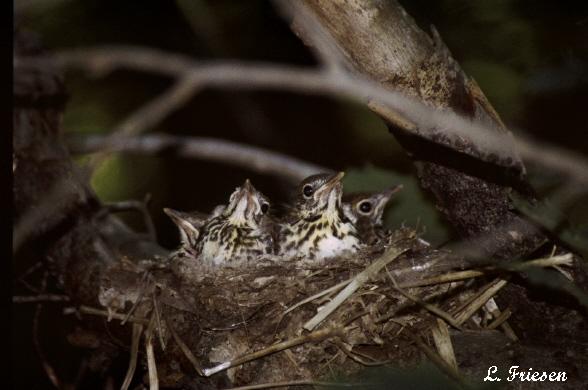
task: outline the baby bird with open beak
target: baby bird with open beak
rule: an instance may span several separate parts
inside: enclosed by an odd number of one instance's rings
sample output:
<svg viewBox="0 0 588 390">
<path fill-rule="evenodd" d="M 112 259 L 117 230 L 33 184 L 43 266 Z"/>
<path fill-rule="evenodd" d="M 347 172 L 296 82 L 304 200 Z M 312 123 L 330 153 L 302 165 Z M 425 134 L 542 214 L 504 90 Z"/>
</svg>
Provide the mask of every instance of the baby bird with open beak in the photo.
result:
<svg viewBox="0 0 588 390">
<path fill-rule="evenodd" d="M 248 179 L 244 184 L 236 189 L 231 195 L 227 206 L 215 208 L 211 216 L 207 218 L 203 215 L 198 213 L 181 213 L 167 209 L 166 212 L 179 227 L 182 237 L 182 249 L 205 264 L 216 266 L 241 264 L 265 254 L 274 254 L 274 244 L 272 234 L 272 222 L 268 216 L 270 204 L 268 199 L 260 192 L 255 189 Z"/>
</svg>

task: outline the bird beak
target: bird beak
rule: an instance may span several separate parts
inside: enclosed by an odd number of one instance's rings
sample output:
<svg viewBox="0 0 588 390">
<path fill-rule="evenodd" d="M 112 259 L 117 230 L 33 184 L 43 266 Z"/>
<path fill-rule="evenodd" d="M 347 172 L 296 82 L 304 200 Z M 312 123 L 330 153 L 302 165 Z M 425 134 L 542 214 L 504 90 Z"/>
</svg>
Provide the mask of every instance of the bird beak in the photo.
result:
<svg viewBox="0 0 588 390">
<path fill-rule="evenodd" d="M 243 184 L 241 192 L 242 192 L 242 196 L 247 196 L 247 203 L 249 204 L 253 202 L 253 199 L 256 191 L 249 179 L 246 179 L 244 184 Z"/>
<path fill-rule="evenodd" d="M 325 182 L 321 188 L 321 191 L 325 191 L 330 192 L 330 190 L 340 183 L 345 173 L 343 172 L 339 172 L 335 174 L 334 174 L 328 179 L 326 183 Z"/>
<path fill-rule="evenodd" d="M 164 208 L 163 211 L 171 218 L 173 222 L 179 225 L 187 219 L 187 215 L 185 213 L 169 208 Z"/>
<path fill-rule="evenodd" d="M 246 216 L 254 209 L 255 197 L 256 190 L 251 183 L 248 178 L 241 187 L 239 187 L 238 191 L 233 201 L 234 206 L 231 210 L 232 218 L 241 219 L 246 219 Z"/>
<path fill-rule="evenodd" d="M 403 189 L 403 186 L 404 185 L 400 184 L 393 187 L 391 187 L 383 191 L 379 194 L 378 193 L 377 202 L 380 203 L 386 204 L 391 198 L 394 194 L 398 193 L 399 191 Z"/>
<path fill-rule="evenodd" d="M 334 190 L 339 189 L 341 192 L 341 181 L 345 173 L 343 172 L 339 172 L 334 174 L 321 186 L 317 192 L 320 198 L 328 198 L 329 196 Z"/>
<path fill-rule="evenodd" d="M 194 224 L 190 222 L 190 217 L 188 214 L 168 208 L 164 208 L 163 210 L 178 227 L 180 232 L 182 243 L 189 245 L 195 245 L 200 233 L 198 229 Z"/>
<path fill-rule="evenodd" d="M 397 186 L 391 187 L 379 193 L 372 198 L 375 202 L 376 205 L 373 213 L 378 219 L 382 218 L 385 208 L 387 204 L 393 195 L 402 190 L 403 186 L 398 184 Z"/>
<path fill-rule="evenodd" d="M 254 189 L 249 180 L 247 178 L 243 185 L 237 188 L 236 192 L 235 200 L 233 200 L 237 203 L 239 203 L 245 198 L 249 198 L 253 195 Z"/>
</svg>

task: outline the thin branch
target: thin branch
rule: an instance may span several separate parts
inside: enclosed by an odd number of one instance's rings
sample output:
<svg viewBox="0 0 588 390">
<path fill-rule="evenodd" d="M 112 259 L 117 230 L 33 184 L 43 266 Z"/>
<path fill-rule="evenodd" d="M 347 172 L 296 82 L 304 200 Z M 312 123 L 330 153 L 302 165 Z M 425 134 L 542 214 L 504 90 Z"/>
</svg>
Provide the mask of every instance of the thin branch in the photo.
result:
<svg viewBox="0 0 588 390">
<path fill-rule="evenodd" d="M 326 289 L 317 293 L 298 302 L 284 311 L 283 316 L 290 312 L 303 305 L 321 297 L 330 293 L 338 291 L 342 288 L 349 284 L 354 278 L 351 278 Z"/>
<path fill-rule="evenodd" d="M 176 136 L 164 134 L 154 134 L 135 137 L 129 137 L 122 139 L 113 139 L 103 136 L 92 136 L 81 138 L 71 138 L 69 144 L 73 153 L 86 153 L 104 150 L 115 152 L 125 152 L 145 154 L 152 154 L 169 151 L 180 157 L 193 158 L 232 164 L 242 167 L 247 167 L 260 173 L 284 176 L 297 181 L 317 172 L 333 172 L 329 168 L 305 162 L 299 159 L 258 147 L 219 139 L 203 137 Z"/>
<path fill-rule="evenodd" d="M 131 316 L 127 318 L 127 316 L 122 314 L 109 312 L 105 310 L 102 310 L 87 306 L 83 305 L 79 307 L 79 312 L 84 314 L 88 314 L 110 318 L 114 318 L 122 321 L 126 319 L 126 321 L 136 324 L 147 325 L 149 324 L 149 320 L 145 318 L 135 317 L 137 316 Z"/>
<path fill-rule="evenodd" d="M 366 360 L 357 353 L 355 353 L 351 347 L 340 341 L 339 342 L 335 341 L 334 344 L 347 356 L 356 362 L 363 365 L 368 366 L 379 366 L 388 364 L 392 362 L 392 360 L 378 361 L 372 358 L 370 362 Z"/>
<path fill-rule="evenodd" d="M 104 47 L 91 49 L 81 49 L 59 53 L 50 57 L 14 58 L 14 67 L 35 67 L 52 65 L 106 72 L 119 68 L 129 68 L 181 78 L 190 76 L 190 81 L 202 87 L 283 90 L 313 94 L 328 94 L 345 96 L 365 102 L 376 101 L 381 105 L 393 108 L 395 112 L 416 125 L 411 131 L 416 135 L 434 142 L 439 142 L 435 135 L 442 132 L 447 138 L 449 144 L 466 141 L 477 147 L 470 153 L 473 157 L 496 164 L 496 155 L 505 160 L 513 158 L 519 153 L 527 160 L 568 175 L 579 183 L 588 183 L 588 161 L 578 154 L 533 141 L 519 135 L 515 142 L 518 149 L 516 154 L 512 137 L 471 119 L 452 112 L 438 110 L 400 92 L 386 89 L 377 82 L 358 75 L 345 72 L 327 72 L 323 69 L 309 69 L 291 66 L 262 63 L 224 62 L 219 61 L 199 62 L 184 56 L 134 47 Z"/>
<path fill-rule="evenodd" d="M 437 324 L 431 327 L 433 339 L 440 357 L 450 366 L 457 372 L 459 372 L 457 361 L 455 355 L 454 350 L 449 331 L 447 324 L 441 319 L 437 317 Z"/>
<path fill-rule="evenodd" d="M 460 311 L 456 316 L 457 323 L 460 324 L 464 323 L 467 320 L 491 298 L 501 289 L 507 284 L 507 280 L 503 279 L 497 278 L 485 289 L 480 292 L 473 301 Z"/>
<path fill-rule="evenodd" d="M 309 334 L 297 337 L 272 345 L 271 346 L 261 350 L 247 354 L 238 358 L 224 362 L 213 367 L 209 368 L 203 370 L 204 376 L 208 377 L 217 373 L 228 369 L 260 358 L 277 352 L 310 342 L 315 343 L 331 337 L 343 335 L 344 327 L 336 326 L 318 330 Z"/>
<path fill-rule="evenodd" d="M 175 331 L 168 320 L 168 318 L 164 316 L 164 320 L 166 324 L 168 330 L 171 334 L 174 340 L 178 345 L 186 357 L 190 362 L 198 375 L 203 377 L 204 375 L 199 363 L 196 358 L 187 346 Z"/>
<path fill-rule="evenodd" d="M 52 302 L 67 302 L 71 299 L 66 295 L 52 294 L 38 294 L 40 295 L 28 296 L 12 296 L 12 303 L 31 303 Z"/>
<path fill-rule="evenodd" d="M 160 311 L 159 306 L 159 302 L 155 294 L 155 292 L 152 293 L 152 298 L 153 310 L 155 315 L 158 334 L 158 336 L 161 348 L 164 352 L 166 349 L 166 344 L 163 337 L 163 331 Z"/>
<path fill-rule="evenodd" d="M 143 299 L 143 297 L 148 287 L 149 282 L 150 278 L 150 273 L 147 271 L 143 273 L 140 283 L 139 290 L 136 300 L 126 314 L 124 318 L 121 323 L 123 326 L 131 316 Z"/>
<path fill-rule="evenodd" d="M 487 329 L 495 329 L 499 326 L 503 324 L 512 314 L 511 310 L 509 309 L 508 309 L 503 312 L 500 313 L 499 316 L 494 319 L 487 327 Z"/>
<path fill-rule="evenodd" d="M 33 318 L 32 331 L 33 344 L 34 346 L 42 366 L 48 378 L 55 388 L 60 389 L 61 387 L 61 382 L 51 364 L 47 360 L 40 342 L 38 337 L 39 333 L 39 322 L 43 306 L 41 302 L 36 305 L 34 316 Z M 41 291 L 45 292 L 47 288 L 48 272 L 49 271 L 45 271 L 41 284 Z"/>
<path fill-rule="evenodd" d="M 147 360 L 148 367 L 149 387 L 150 390 L 159 390 L 159 380 L 157 372 L 153 342 L 153 332 L 155 324 L 155 313 L 153 313 L 151 317 L 150 323 L 146 331 L 145 336 L 145 344 Z"/>
<path fill-rule="evenodd" d="M 410 300 L 418 304 L 435 315 L 445 320 L 454 327 L 459 330 L 463 330 L 463 329 L 453 316 L 434 305 L 426 302 L 411 294 L 399 287 L 396 281 L 392 275 L 386 267 L 384 267 L 392 283 L 394 289 L 401 294 Z"/>
<path fill-rule="evenodd" d="M 127 137 L 141 133 L 154 127 L 167 117 L 170 113 L 184 105 L 196 92 L 199 86 L 199 80 L 195 77 L 187 76 L 179 79 L 172 87 L 149 102 L 143 105 L 131 114 L 116 127 L 113 132 L 108 135 L 108 140 L 112 143 L 123 140 Z M 106 150 L 92 157 L 88 165 L 90 171 L 94 171 L 109 155 L 110 150 Z"/>
<path fill-rule="evenodd" d="M 427 345 L 422 341 L 421 337 L 415 334 L 407 329 L 407 333 L 417 345 L 425 354 L 429 359 L 432 362 L 444 372 L 451 378 L 457 381 L 458 383 L 463 384 L 463 379 L 457 370 L 440 357 L 440 356 Z"/>
<path fill-rule="evenodd" d="M 121 386 L 121 390 L 127 390 L 129 387 L 134 375 L 137 363 L 139 344 L 140 339 L 143 331 L 143 326 L 139 324 L 133 324 L 133 329 L 130 355 L 129 364 L 125 378 Z"/>
<path fill-rule="evenodd" d="M 300 36 L 311 49 L 319 61 L 320 65 L 324 67 L 326 72 L 336 72 L 343 71 L 348 62 L 339 49 L 337 43 L 320 22 L 314 13 L 301 1 L 275 0 L 274 2 L 278 9 L 283 13 L 285 17 L 293 19 L 291 28 Z"/>
</svg>

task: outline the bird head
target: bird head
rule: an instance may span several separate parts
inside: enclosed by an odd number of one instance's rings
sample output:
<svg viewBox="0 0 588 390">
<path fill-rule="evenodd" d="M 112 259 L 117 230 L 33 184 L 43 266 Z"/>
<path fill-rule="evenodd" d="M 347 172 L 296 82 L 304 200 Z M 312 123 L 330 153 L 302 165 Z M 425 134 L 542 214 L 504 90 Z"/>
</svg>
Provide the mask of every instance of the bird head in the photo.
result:
<svg viewBox="0 0 588 390">
<path fill-rule="evenodd" d="M 258 226 L 263 218 L 267 215 L 270 205 L 268 198 L 260 192 L 256 190 L 248 178 L 243 185 L 237 188 L 231 195 L 227 207 L 222 211 L 222 215 L 229 220 L 232 224 L 241 225 Z"/>
<path fill-rule="evenodd" d="M 297 209 L 302 218 L 312 218 L 326 213 L 331 214 L 337 213 L 341 204 L 342 188 L 341 180 L 344 176 L 344 172 L 340 172 L 335 174 L 318 174 L 310 176 L 303 180 L 298 186 L 297 199 Z"/>
<path fill-rule="evenodd" d="M 368 221 L 374 225 L 381 225 L 385 208 L 392 196 L 403 188 L 401 184 L 396 186 L 391 187 L 379 192 L 371 193 L 359 193 L 347 195 L 344 198 L 344 207 L 346 216 L 354 223 L 363 220 Z"/>
</svg>

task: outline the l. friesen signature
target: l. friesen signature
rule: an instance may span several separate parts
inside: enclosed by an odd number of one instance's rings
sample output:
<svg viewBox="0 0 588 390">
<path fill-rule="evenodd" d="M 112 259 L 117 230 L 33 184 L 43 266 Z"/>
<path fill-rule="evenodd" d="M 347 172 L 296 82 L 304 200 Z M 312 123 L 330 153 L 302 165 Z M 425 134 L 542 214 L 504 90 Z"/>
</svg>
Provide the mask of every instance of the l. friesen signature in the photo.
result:
<svg viewBox="0 0 588 390">
<path fill-rule="evenodd" d="M 511 366 L 508 371 L 509 376 L 505 379 L 510 382 L 515 381 L 526 382 L 524 381 L 533 382 L 543 382 L 547 381 L 554 382 L 565 382 L 567 379 L 567 374 L 563 371 L 552 371 L 550 372 L 533 370 L 533 368 L 529 368 L 526 370 L 520 370 L 520 366 Z M 500 382 L 502 379 L 499 375 L 497 366 L 490 366 L 488 369 L 487 375 L 484 379 L 484 381 Z"/>
</svg>

